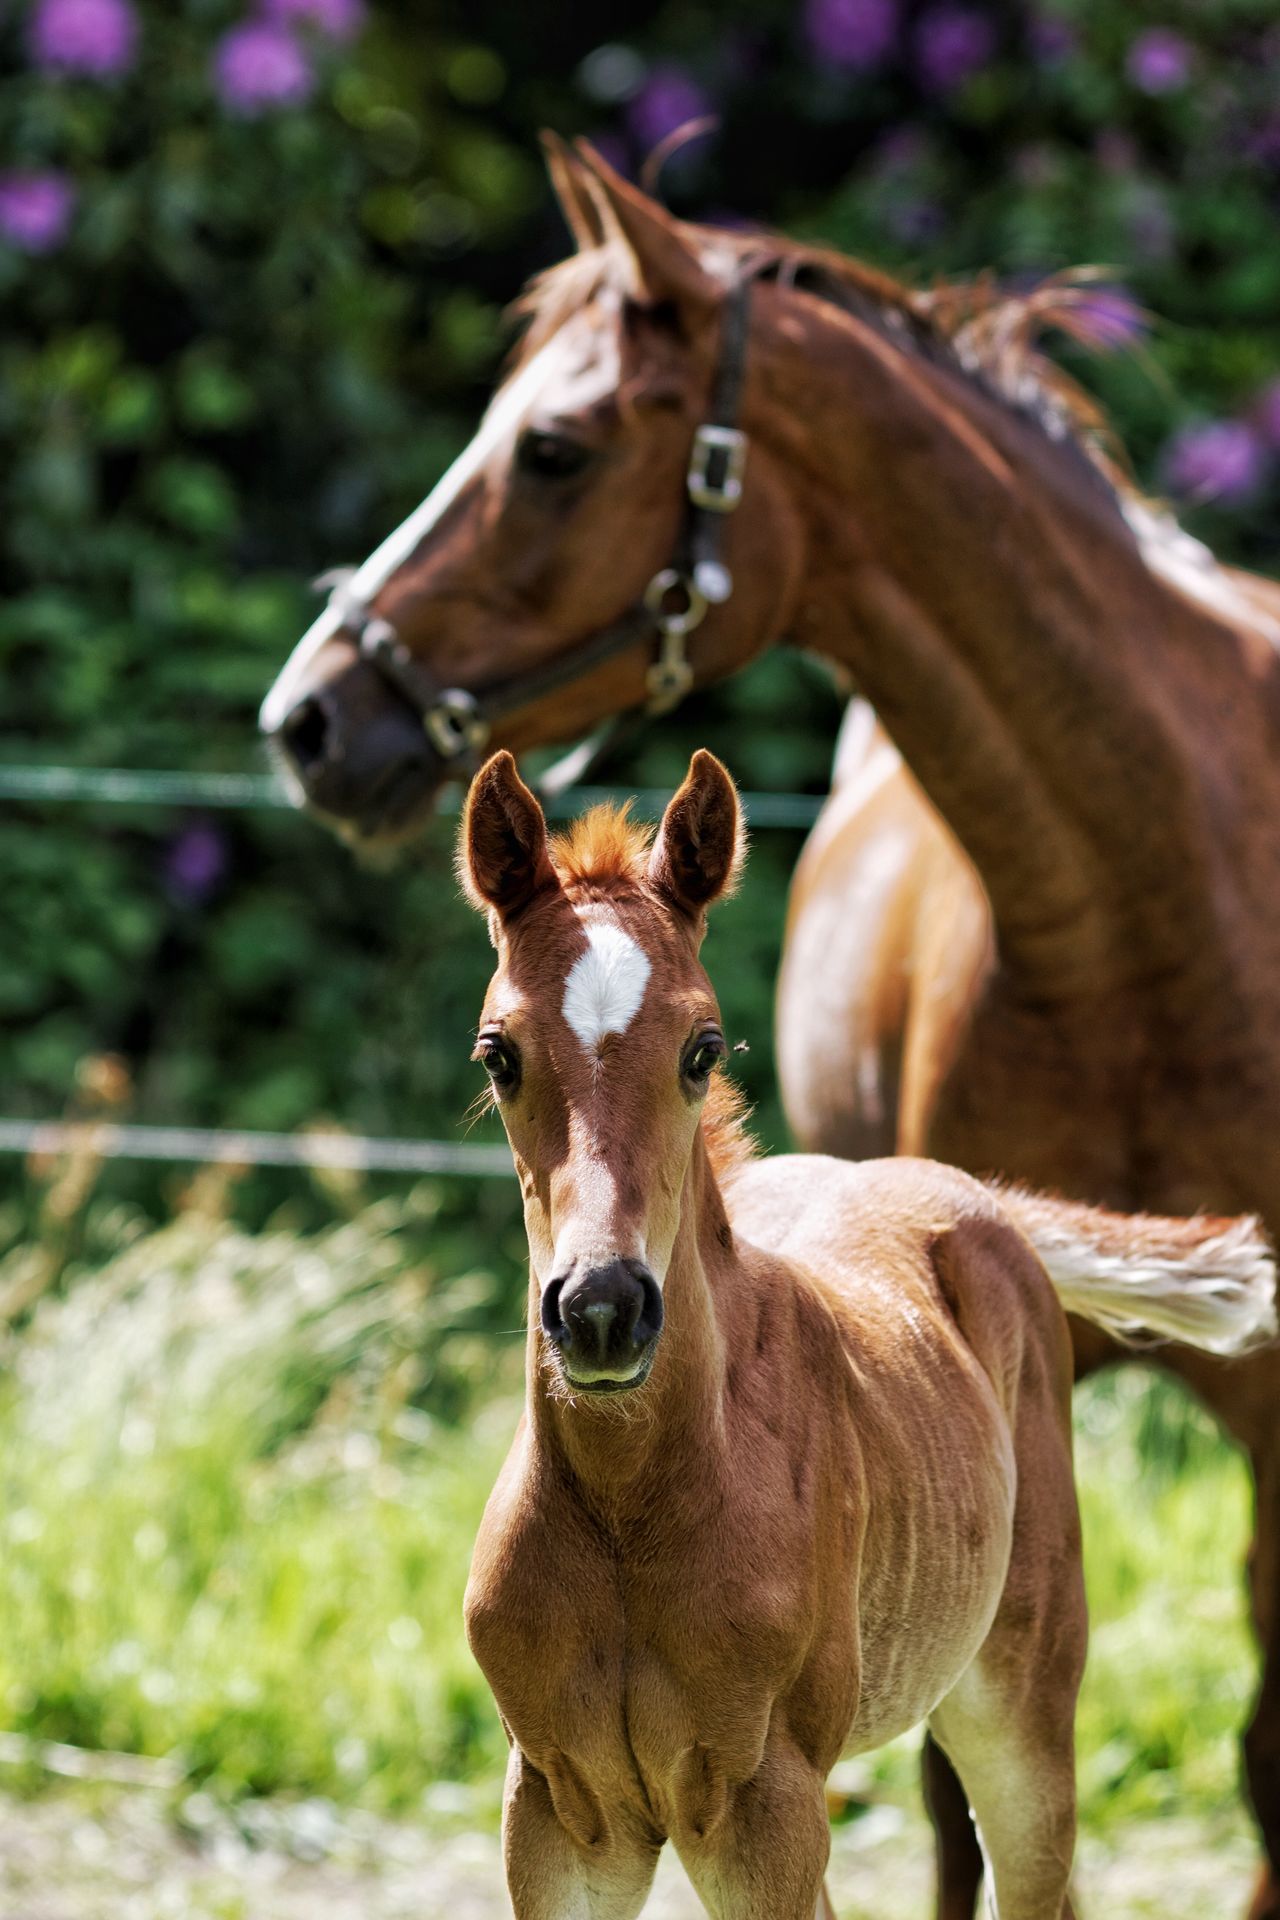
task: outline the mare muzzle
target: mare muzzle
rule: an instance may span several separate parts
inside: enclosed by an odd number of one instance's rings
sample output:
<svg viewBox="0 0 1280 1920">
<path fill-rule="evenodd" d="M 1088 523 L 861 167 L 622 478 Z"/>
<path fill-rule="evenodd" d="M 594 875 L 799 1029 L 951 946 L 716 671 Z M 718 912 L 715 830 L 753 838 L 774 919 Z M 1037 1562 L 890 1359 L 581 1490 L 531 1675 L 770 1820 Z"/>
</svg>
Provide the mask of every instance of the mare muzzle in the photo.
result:
<svg viewBox="0 0 1280 1920">
<path fill-rule="evenodd" d="M 411 707 L 397 695 L 371 661 L 345 635 L 336 635 L 326 646 L 308 687 L 271 736 L 310 807 L 373 838 L 400 832 L 417 824 L 452 771 Z"/>
<path fill-rule="evenodd" d="M 542 1296 L 541 1321 L 543 1332 L 558 1351 L 567 1380 L 574 1386 L 591 1392 L 616 1392 L 639 1386 L 647 1378 L 663 1323 L 663 1295 L 649 1270 L 640 1260 L 621 1259 L 549 1282 Z"/>
</svg>

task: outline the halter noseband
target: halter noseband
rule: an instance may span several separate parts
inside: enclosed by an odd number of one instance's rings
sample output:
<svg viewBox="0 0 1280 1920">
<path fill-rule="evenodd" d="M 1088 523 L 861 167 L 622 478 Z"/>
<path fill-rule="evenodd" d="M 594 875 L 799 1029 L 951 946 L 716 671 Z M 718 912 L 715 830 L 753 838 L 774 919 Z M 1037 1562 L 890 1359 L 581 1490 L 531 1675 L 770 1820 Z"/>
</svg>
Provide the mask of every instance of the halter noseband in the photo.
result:
<svg viewBox="0 0 1280 1920">
<path fill-rule="evenodd" d="M 743 276 L 729 289 L 724 306 L 722 348 L 709 417 L 695 431 L 685 485 L 688 504 L 680 542 L 674 560 L 652 577 L 641 598 L 613 624 L 594 633 L 540 669 L 495 682 L 476 693 L 457 687 L 439 688 L 390 623 L 350 590 L 351 575 L 334 575 L 329 604 L 358 642 L 361 654 L 415 713 L 441 760 L 459 771 L 474 771 L 496 720 L 584 676 L 600 664 L 658 637 L 659 652 L 644 676 L 648 696 L 642 712 L 651 717 L 672 711 L 692 688 L 694 675 L 685 643 L 713 605 L 726 603 L 733 591 L 733 578 L 720 553 L 725 517 L 736 509 L 742 496 L 748 440 L 737 424 L 748 336 L 750 279 Z"/>
</svg>

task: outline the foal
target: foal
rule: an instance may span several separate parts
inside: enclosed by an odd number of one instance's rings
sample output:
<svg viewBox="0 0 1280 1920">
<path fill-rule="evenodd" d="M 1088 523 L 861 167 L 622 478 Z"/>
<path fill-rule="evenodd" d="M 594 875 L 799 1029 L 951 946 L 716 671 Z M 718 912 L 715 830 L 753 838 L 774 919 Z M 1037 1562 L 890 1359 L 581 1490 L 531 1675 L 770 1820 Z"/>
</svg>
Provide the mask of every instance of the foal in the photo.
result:
<svg viewBox="0 0 1280 1920">
<path fill-rule="evenodd" d="M 832 1913 L 823 1880 L 829 1845 L 823 1780 L 835 1761 L 926 1720 L 959 1772 L 980 1828 L 998 1920 L 1061 1920 L 1076 1828 L 1072 1724 L 1087 1635 L 1070 1441 L 1071 1351 L 1060 1301 L 1112 1327 L 1149 1323 L 1221 1352 L 1239 1349 L 1271 1328 L 1274 1273 L 1253 1222 L 1130 1220 L 986 1187 L 953 1170 L 917 1159 L 855 1164 L 813 1156 L 754 1159 L 714 1072 L 726 1049 L 713 992 L 698 959 L 706 908 L 732 884 L 742 848 L 736 790 L 717 760 L 699 751 L 653 842 L 621 813 L 599 808 L 555 843 L 508 753 L 495 755 L 472 783 L 460 867 L 499 952 L 476 1045 L 509 1135 L 523 1191 L 532 1263 L 525 1418 L 485 1513 L 467 1594 L 467 1630 L 512 1740 L 503 1819 L 508 1883 L 517 1920 L 631 1920 L 641 1911 L 662 1843 L 672 1839 L 706 1908 L 719 1920 L 811 1920 Z M 1033 1241 L 1062 1276 L 1051 1286 Z"/>
</svg>

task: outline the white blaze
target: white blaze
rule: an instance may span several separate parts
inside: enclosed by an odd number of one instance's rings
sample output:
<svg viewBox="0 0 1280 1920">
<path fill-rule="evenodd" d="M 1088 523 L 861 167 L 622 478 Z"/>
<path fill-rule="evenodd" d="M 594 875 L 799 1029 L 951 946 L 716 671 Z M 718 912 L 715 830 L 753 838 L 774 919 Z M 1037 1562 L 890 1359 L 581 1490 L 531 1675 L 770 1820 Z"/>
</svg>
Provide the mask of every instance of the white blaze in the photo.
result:
<svg viewBox="0 0 1280 1920">
<path fill-rule="evenodd" d="M 608 922 L 584 926 L 589 945 L 576 961 L 567 978 L 563 1004 L 563 1016 L 585 1048 L 593 1053 L 608 1033 L 624 1033 L 641 1006 L 652 963 L 637 943 L 616 924 Z"/>
</svg>

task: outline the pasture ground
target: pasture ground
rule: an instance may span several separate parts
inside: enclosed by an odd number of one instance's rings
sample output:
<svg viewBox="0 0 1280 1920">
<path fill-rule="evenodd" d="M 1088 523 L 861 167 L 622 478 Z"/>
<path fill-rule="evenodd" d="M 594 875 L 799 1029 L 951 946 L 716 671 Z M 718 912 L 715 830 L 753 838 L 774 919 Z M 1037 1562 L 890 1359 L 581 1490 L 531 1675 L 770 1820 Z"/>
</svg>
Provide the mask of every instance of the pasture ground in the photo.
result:
<svg viewBox="0 0 1280 1920">
<path fill-rule="evenodd" d="M 343 1813 L 325 1801 L 282 1809 L 260 1802 L 231 1818 L 186 1820 L 159 1796 L 131 1789 L 54 1791 L 29 1802 L 0 1794 L 0 1916 L 5 1920 L 207 1920 L 509 1920 L 497 1840 L 491 1831 L 441 1831 L 431 1825 Z M 1243 1814 L 1214 1819 L 1180 1816 L 1135 1821 L 1105 1841 L 1085 1835 L 1077 1879 L 1082 1919 L 1227 1920 L 1243 1910 L 1255 1852 Z M 835 1830 L 832 1878 L 840 1920 L 926 1920 L 929 1908 L 929 1837 L 919 1807 L 895 1796 Z M 663 1862 L 644 1920 L 703 1920 L 703 1912 L 670 1855 Z"/>
</svg>

